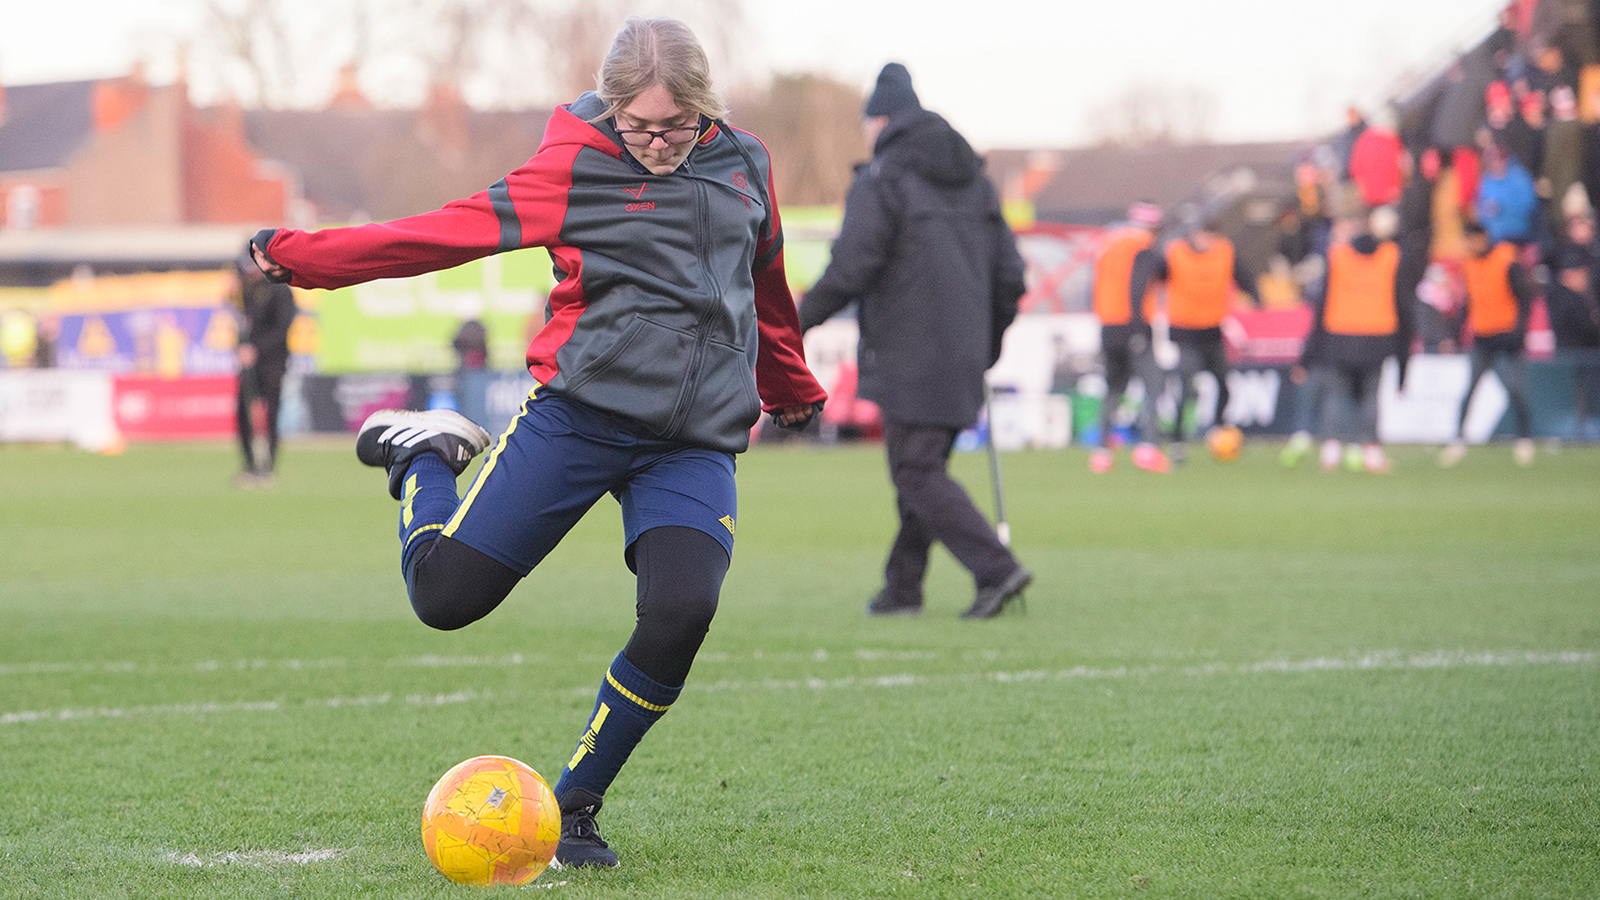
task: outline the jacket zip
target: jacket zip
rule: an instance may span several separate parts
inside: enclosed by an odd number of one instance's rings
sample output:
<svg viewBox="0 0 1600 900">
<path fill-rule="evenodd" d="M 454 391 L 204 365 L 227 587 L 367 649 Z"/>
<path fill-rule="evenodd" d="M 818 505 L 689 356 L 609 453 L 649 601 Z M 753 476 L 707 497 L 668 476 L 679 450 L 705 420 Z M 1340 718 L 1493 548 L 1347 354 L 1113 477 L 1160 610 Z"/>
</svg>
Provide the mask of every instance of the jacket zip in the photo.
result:
<svg viewBox="0 0 1600 900">
<path fill-rule="evenodd" d="M 686 424 L 703 377 L 702 366 L 706 346 L 710 338 L 710 325 L 717 312 L 723 305 L 722 289 L 713 271 L 709 257 L 710 233 L 710 207 L 708 191 L 703 182 L 695 178 L 697 209 L 697 253 L 703 274 L 710 289 L 711 301 L 699 318 L 694 347 L 691 354 L 686 381 L 676 409 L 664 436 L 669 439 L 676 437 Z"/>
</svg>

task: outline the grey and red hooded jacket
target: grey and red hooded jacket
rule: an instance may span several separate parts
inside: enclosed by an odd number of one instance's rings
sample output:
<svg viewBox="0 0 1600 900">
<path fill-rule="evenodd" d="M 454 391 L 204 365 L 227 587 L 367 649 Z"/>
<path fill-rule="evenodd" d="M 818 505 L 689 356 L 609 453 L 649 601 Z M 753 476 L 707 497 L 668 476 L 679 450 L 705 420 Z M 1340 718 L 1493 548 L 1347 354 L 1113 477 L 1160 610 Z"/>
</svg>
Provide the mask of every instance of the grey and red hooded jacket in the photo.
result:
<svg viewBox="0 0 1600 900">
<path fill-rule="evenodd" d="M 300 287 L 332 289 L 381 278 L 406 277 L 454 266 L 496 253 L 537 246 L 548 248 L 558 282 L 548 298 L 548 320 L 527 349 L 527 369 L 547 390 L 631 420 L 650 436 L 730 452 L 743 452 L 760 413 L 819 403 L 827 396 L 805 364 L 797 314 L 784 274 L 782 229 L 772 191 L 770 156 L 756 137 L 704 118 L 702 134 L 682 167 L 667 176 L 651 175 L 625 150 L 608 121 L 590 123 L 605 107 L 591 91 L 553 113 L 539 149 L 527 163 L 483 192 L 430 212 L 389 222 L 311 232 L 280 230 L 259 233 L 253 242 Z"/>
</svg>

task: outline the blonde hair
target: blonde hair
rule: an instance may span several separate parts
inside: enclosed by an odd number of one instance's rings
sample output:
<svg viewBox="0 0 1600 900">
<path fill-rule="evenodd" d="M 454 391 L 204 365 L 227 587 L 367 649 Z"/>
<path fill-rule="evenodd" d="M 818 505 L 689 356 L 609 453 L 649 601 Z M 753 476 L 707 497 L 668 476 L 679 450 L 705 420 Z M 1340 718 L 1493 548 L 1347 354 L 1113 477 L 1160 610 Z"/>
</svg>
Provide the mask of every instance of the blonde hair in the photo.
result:
<svg viewBox="0 0 1600 900">
<path fill-rule="evenodd" d="M 598 76 L 598 95 L 607 107 L 594 121 L 614 116 L 653 85 L 661 84 L 683 110 L 716 119 L 726 114 L 726 109 L 712 88 L 709 61 L 702 46 L 689 28 L 678 19 L 629 17 L 615 37 Z"/>
</svg>

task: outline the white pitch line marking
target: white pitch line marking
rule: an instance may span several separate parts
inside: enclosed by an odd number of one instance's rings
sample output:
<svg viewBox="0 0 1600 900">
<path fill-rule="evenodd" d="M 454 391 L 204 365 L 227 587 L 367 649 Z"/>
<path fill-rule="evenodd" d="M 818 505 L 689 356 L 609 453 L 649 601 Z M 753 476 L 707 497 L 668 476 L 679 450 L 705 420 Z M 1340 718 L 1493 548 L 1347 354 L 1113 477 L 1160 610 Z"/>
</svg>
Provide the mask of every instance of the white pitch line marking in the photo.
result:
<svg viewBox="0 0 1600 900">
<path fill-rule="evenodd" d="M 357 668 L 373 664 L 394 668 L 470 668 L 515 667 L 536 664 L 541 660 L 519 653 L 497 655 L 424 655 L 372 661 L 341 658 L 307 659 L 288 658 L 272 659 L 200 660 L 188 663 L 138 663 L 131 661 L 80 662 L 39 662 L 0 664 L 0 677 L 15 676 L 74 674 L 140 674 L 174 672 L 198 674 L 313 670 Z M 820 648 L 812 651 L 788 651 L 764 654 L 759 651 L 734 657 L 724 652 L 700 653 L 695 661 L 700 664 L 723 663 L 743 660 L 825 662 L 835 658 L 828 650 Z M 941 653 L 930 650 L 900 650 L 856 649 L 838 657 L 849 656 L 864 662 L 912 662 L 938 659 Z M 998 659 L 998 653 L 989 652 L 983 658 Z M 610 657 L 595 657 L 609 663 Z"/>
<path fill-rule="evenodd" d="M 322 849 L 296 852 L 278 850 L 217 852 L 204 854 L 171 852 L 163 856 L 166 863 L 195 868 L 234 865 L 261 867 L 280 865 L 304 865 L 336 859 L 347 851 L 341 849 Z"/>
<path fill-rule="evenodd" d="M 692 686 L 694 690 L 707 693 L 728 691 L 869 688 L 894 688 L 985 680 L 1004 685 L 1057 680 L 1123 679 L 1142 676 L 1177 675 L 1187 677 L 1209 677 L 1221 675 L 1298 674 L 1369 670 L 1428 670 L 1545 665 L 1578 666 L 1600 663 L 1600 651 L 1547 651 L 1491 652 L 1439 651 L 1410 655 L 1399 651 L 1380 651 L 1349 657 L 1321 657 L 1303 660 L 1270 660 L 1248 664 L 1213 664 L 1184 667 L 1160 665 L 1103 668 L 1080 666 L 1064 669 L 974 672 L 933 675 L 902 673 L 879 676 L 850 676 L 832 679 L 809 676 L 797 679 L 725 680 Z M 372 696 L 311 699 L 292 703 L 283 700 L 212 702 L 147 706 L 78 708 L 0 713 L 0 726 L 37 722 L 127 718 L 148 715 L 201 715 L 235 712 L 277 712 L 297 708 L 379 706 L 392 702 L 390 693 Z M 447 693 L 406 695 L 404 703 L 415 706 L 445 706 L 485 700 L 509 699 L 509 695 L 468 689 Z M 592 687 L 568 688 L 568 693 L 584 696 L 592 695 Z"/>
</svg>

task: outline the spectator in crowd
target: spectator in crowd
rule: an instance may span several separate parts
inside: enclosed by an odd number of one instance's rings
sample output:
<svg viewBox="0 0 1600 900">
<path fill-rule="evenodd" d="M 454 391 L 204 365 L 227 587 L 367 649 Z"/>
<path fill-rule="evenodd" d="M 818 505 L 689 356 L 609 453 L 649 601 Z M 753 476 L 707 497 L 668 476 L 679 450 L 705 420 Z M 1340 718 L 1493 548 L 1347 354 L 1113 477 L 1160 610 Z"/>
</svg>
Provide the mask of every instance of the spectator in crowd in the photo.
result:
<svg viewBox="0 0 1600 900">
<path fill-rule="evenodd" d="M 1491 244 L 1510 243 L 1523 244 L 1533 239 L 1535 216 L 1538 210 L 1538 196 L 1533 178 L 1520 161 L 1508 157 L 1500 147 L 1491 145 L 1485 152 L 1486 171 L 1478 190 L 1477 209 L 1478 220 L 1487 232 Z"/>
<path fill-rule="evenodd" d="M 43 313 L 35 321 L 36 338 L 32 366 L 39 369 L 53 368 L 56 363 L 56 346 L 60 330 L 60 318 L 52 313 Z"/>
<path fill-rule="evenodd" d="M 1342 182 L 1350 178 L 1352 156 L 1359 138 L 1366 131 L 1368 124 L 1361 110 L 1353 105 L 1346 109 L 1346 128 L 1333 143 L 1332 148 L 1334 156 L 1335 180 Z"/>
<path fill-rule="evenodd" d="M 1477 148 L 1463 145 L 1452 149 L 1451 160 L 1458 192 L 1458 196 L 1455 200 L 1464 218 L 1474 218 L 1483 174 L 1484 157 Z"/>
<path fill-rule="evenodd" d="M 905 66 L 893 62 L 883 68 L 864 109 L 864 129 L 873 153 L 872 163 L 859 167 L 846 198 L 844 218 L 827 269 L 803 300 L 799 313 L 802 330 L 815 327 L 851 303 L 857 303 L 860 328 L 858 394 L 881 405 L 885 441 L 900 523 L 885 569 L 885 585 L 868 606 L 869 615 L 919 614 L 923 607 L 923 582 L 933 541 L 941 542 L 973 577 L 977 594 L 963 618 L 993 618 L 1033 580 L 946 469 L 956 436 L 977 420 L 985 398 L 984 374 L 999 358 L 1002 335 L 1015 316 L 1024 288 L 1024 268 L 1014 236 L 1002 217 L 998 195 L 969 143 L 940 116 L 922 108 Z"/>
<path fill-rule="evenodd" d="M 1526 269 L 1517 261 L 1518 248 L 1509 241 L 1492 242 L 1486 227 L 1471 223 L 1466 229 L 1469 256 L 1465 262 L 1467 290 L 1467 331 L 1472 341 L 1470 377 L 1457 419 L 1456 438 L 1441 452 L 1440 463 L 1447 467 L 1457 465 L 1466 454 L 1463 432 L 1471 400 L 1479 381 L 1492 367 L 1508 393 L 1517 428 L 1514 458 L 1520 466 L 1532 463 L 1535 449 L 1531 439 L 1531 415 L 1527 399 L 1527 383 L 1523 345 L 1534 292 Z"/>
<path fill-rule="evenodd" d="M 1433 199 L 1441 170 L 1440 154 L 1437 149 L 1432 147 L 1424 149 L 1419 156 L 1413 156 L 1409 151 L 1402 157 L 1402 167 L 1405 174 L 1405 185 L 1401 194 L 1397 209 L 1400 233 L 1403 238 L 1419 239 L 1426 244 L 1430 242 L 1433 229 Z"/>
<path fill-rule="evenodd" d="M 1197 216 L 1186 225 L 1186 236 L 1169 244 L 1163 253 L 1151 248 L 1140 253 L 1135 262 L 1131 296 L 1142 296 L 1152 281 L 1165 281 L 1170 338 L 1179 348 L 1180 399 L 1171 434 L 1173 462 L 1183 462 L 1185 434 L 1185 409 L 1195 397 L 1194 377 L 1209 371 L 1218 386 L 1211 420 L 1220 425 L 1229 401 L 1227 374 L 1229 369 L 1220 325 L 1232 306 L 1235 288 L 1247 295 L 1256 307 L 1262 306 L 1253 277 L 1228 239 L 1204 227 Z"/>
<path fill-rule="evenodd" d="M 1549 94 L 1552 117 L 1546 128 L 1546 147 L 1540 193 L 1546 213 L 1545 221 L 1550 239 L 1540 242 L 1548 249 L 1553 247 L 1555 236 L 1566 228 L 1560 204 L 1573 185 L 1582 183 L 1584 164 L 1584 125 L 1579 122 L 1575 91 L 1568 85 L 1558 85 Z"/>
<path fill-rule="evenodd" d="M 1600 91 L 1596 91 L 1587 97 L 1588 124 L 1584 125 L 1582 180 L 1584 185 L 1587 199 L 1592 203 L 1600 203 Z"/>
<path fill-rule="evenodd" d="M 282 387 L 289 360 L 288 335 L 297 311 L 292 289 L 286 284 L 269 281 L 248 255 L 243 255 L 235 261 L 241 321 L 237 357 L 239 368 L 236 415 L 238 435 L 244 466 L 236 482 L 243 488 L 269 484 L 274 476 L 279 440 L 279 416 Z M 264 416 L 257 422 L 256 408 L 264 407 Z M 258 426 L 265 431 L 261 436 L 255 432 Z M 258 446 L 258 439 L 263 439 L 264 446 Z"/>
<path fill-rule="evenodd" d="M 1432 197 L 1431 216 L 1432 232 L 1430 244 L 1430 257 L 1442 260 L 1458 260 L 1466 255 L 1462 228 L 1471 217 L 1471 207 L 1461 204 L 1461 174 L 1454 164 L 1458 156 L 1454 152 L 1439 154 L 1439 168 Z"/>
<path fill-rule="evenodd" d="M 500 424 L 487 422 L 486 398 L 489 378 L 487 367 L 488 353 L 488 336 L 486 327 L 480 320 L 473 318 L 462 322 L 452 340 L 452 347 L 457 355 L 458 364 L 455 376 L 455 394 L 457 410 L 475 423 L 486 428 Z"/>
<path fill-rule="evenodd" d="M 1508 155 L 1518 160 L 1531 172 L 1542 171 L 1543 137 L 1538 125 L 1530 121 L 1530 117 L 1536 121 L 1542 118 L 1542 103 L 1539 95 L 1525 94 L 1520 113 L 1507 82 L 1497 80 L 1491 83 L 1486 93 L 1486 119 L 1487 139 L 1481 143 L 1492 143 L 1504 149 Z"/>
<path fill-rule="evenodd" d="M 1341 463 L 1341 437 L 1346 468 L 1377 473 L 1387 472 L 1390 465 L 1378 440 L 1378 390 L 1384 360 L 1396 356 L 1401 362 L 1402 379 L 1411 342 L 1411 315 L 1406 301 L 1413 296 L 1427 262 L 1423 246 L 1415 245 L 1408 255 L 1396 240 L 1400 216 L 1392 207 L 1379 207 L 1353 240 L 1330 247 L 1327 295 L 1313 306 L 1313 327 L 1303 350 L 1301 365 L 1320 370 L 1319 382 L 1327 393 L 1323 403 L 1321 466 L 1328 471 Z"/>
<path fill-rule="evenodd" d="M 1575 437 L 1586 436 L 1587 421 L 1592 412 L 1600 412 L 1600 294 L 1600 251 L 1592 210 L 1583 207 L 1569 215 L 1561 248 L 1553 265 L 1554 275 L 1546 293 L 1547 306 L 1556 347 L 1556 358 L 1570 368 L 1574 385 Z"/>
<path fill-rule="evenodd" d="M 1300 218 L 1308 230 L 1310 253 L 1320 255 L 1326 252 L 1329 228 L 1327 187 L 1324 171 L 1317 163 L 1318 151 L 1314 150 L 1296 166 L 1295 172 L 1297 205 Z"/>
<path fill-rule="evenodd" d="M 1577 81 L 1575 73 L 1568 65 L 1565 54 L 1560 47 L 1550 44 L 1543 44 L 1532 48 L 1533 67 L 1527 70 L 1528 90 L 1548 95 L 1559 86 L 1574 86 Z M 1560 2 L 1543 2 L 1541 6 L 1554 9 L 1560 6 Z"/>
<path fill-rule="evenodd" d="M 1351 179 L 1357 186 L 1362 202 L 1370 208 L 1388 205 L 1398 200 L 1402 187 L 1401 157 L 1403 150 L 1400 139 L 1395 129 L 1395 116 L 1387 110 L 1364 130 L 1354 143 L 1348 168 Z"/>
<path fill-rule="evenodd" d="M 1547 101 L 1546 94 L 1530 91 L 1522 95 L 1518 104 L 1518 114 L 1514 120 L 1517 127 L 1512 132 L 1514 139 L 1522 142 L 1521 153 L 1513 152 L 1531 172 L 1543 172 L 1546 157 L 1548 117 L 1546 113 Z M 1497 141 L 1503 147 L 1511 151 L 1513 146 Z"/>
<path fill-rule="evenodd" d="M 1112 435 L 1115 419 L 1131 377 L 1138 376 L 1144 392 L 1137 420 L 1139 440 L 1131 456 L 1136 468 L 1161 473 L 1169 471 L 1169 461 L 1157 445 L 1155 405 L 1166 384 L 1165 374 L 1155 359 L 1149 322 L 1155 303 L 1155 288 L 1149 285 L 1137 300 L 1130 294 L 1134 262 L 1138 254 L 1152 246 L 1162 221 L 1162 209 L 1150 203 L 1135 203 L 1128 212 L 1128 226 L 1112 234 L 1094 267 L 1093 308 L 1101 324 L 1101 349 L 1107 387 L 1101 410 L 1100 446 L 1090 454 L 1090 470 L 1100 474 L 1111 470 L 1114 464 Z"/>
<path fill-rule="evenodd" d="M 1276 221 L 1277 253 L 1290 267 L 1299 265 L 1315 253 L 1311 223 L 1303 213 L 1298 203 L 1288 203 L 1281 207 Z"/>
</svg>

